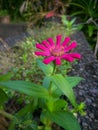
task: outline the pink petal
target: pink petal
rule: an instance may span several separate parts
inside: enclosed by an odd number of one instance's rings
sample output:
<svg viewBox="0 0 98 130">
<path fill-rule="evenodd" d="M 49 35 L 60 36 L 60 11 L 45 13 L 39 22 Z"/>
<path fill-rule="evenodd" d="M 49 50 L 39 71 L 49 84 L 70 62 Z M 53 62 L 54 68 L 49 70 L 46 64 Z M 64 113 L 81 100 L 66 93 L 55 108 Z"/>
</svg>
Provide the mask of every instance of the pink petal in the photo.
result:
<svg viewBox="0 0 98 130">
<path fill-rule="evenodd" d="M 77 53 L 72 53 L 74 54 L 69 54 L 70 56 L 74 58 L 79 59 L 81 58 L 81 55 Z"/>
<path fill-rule="evenodd" d="M 62 45 L 63 46 L 67 45 L 70 41 L 70 37 L 66 37 L 63 42 Z"/>
<path fill-rule="evenodd" d="M 66 54 L 62 56 L 62 58 L 70 62 L 73 62 L 74 60 L 75 59 L 68 54 Z"/>
<path fill-rule="evenodd" d="M 51 54 L 48 52 L 35 52 L 35 55 L 40 56 L 49 56 Z"/>
<path fill-rule="evenodd" d="M 43 40 L 42 43 L 44 45 L 48 48 L 50 48 L 51 47 L 47 41 L 45 40 Z"/>
<path fill-rule="evenodd" d="M 77 43 L 76 42 L 72 42 L 70 46 L 69 44 L 69 46 L 65 48 L 65 52 L 67 52 L 71 50 L 77 46 Z"/>
<path fill-rule="evenodd" d="M 46 47 L 40 44 L 36 44 L 36 48 L 38 48 L 38 49 L 46 51 L 48 49 Z"/>
<path fill-rule="evenodd" d="M 58 57 L 54 60 L 56 60 L 56 64 L 59 65 L 61 65 L 61 62 L 60 57 Z"/>
<path fill-rule="evenodd" d="M 46 58 L 42 61 L 46 64 L 48 64 L 54 60 L 55 60 L 55 57 L 53 56 Z"/>
<path fill-rule="evenodd" d="M 61 41 L 62 35 L 58 35 L 56 38 L 56 44 L 59 48 L 60 44 Z"/>
<path fill-rule="evenodd" d="M 56 45 L 55 44 L 52 38 L 48 38 L 47 40 L 50 44 L 52 46 Z"/>
</svg>

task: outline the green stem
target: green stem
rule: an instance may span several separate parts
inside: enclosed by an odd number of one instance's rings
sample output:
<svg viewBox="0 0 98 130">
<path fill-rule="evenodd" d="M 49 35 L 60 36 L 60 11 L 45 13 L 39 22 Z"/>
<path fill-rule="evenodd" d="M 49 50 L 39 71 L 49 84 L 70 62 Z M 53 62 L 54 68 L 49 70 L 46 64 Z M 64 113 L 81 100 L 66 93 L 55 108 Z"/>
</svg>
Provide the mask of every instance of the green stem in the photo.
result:
<svg viewBox="0 0 98 130">
<path fill-rule="evenodd" d="M 53 69 L 53 73 L 51 74 L 55 74 L 56 70 L 56 66 L 54 62 L 53 66 L 54 64 Z"/>
<path fill-rule="evenodd" d="M 50 82 L 49 91 L 50 96 L 51 95 L 51 91 L 52 85 L 52 81 Z"/>
<path fill-rule="evenodd" d="M 53 71 L 52 75 L 55 74 L 56 70 L 56 66 L 54 62 L 53 64 L 54 66 L 53 67 Z M 50 96 L 51 94 L 52 82 L 50 82 L 49 90 Z"/>
</svg>

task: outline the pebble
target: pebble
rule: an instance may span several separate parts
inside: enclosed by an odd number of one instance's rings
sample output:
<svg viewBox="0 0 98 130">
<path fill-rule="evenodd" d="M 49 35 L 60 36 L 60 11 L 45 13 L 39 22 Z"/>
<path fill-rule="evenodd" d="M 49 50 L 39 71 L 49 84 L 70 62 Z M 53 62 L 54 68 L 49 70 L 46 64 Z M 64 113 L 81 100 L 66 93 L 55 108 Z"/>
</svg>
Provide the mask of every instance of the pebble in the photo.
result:
<svg viewBox="0 0 98 130">
<path fill-rule="evenodd" d="M 94 115 L 95 114 L 91 113 L 89 115 L 90 118 L 94 119 Z"/>
</svg>

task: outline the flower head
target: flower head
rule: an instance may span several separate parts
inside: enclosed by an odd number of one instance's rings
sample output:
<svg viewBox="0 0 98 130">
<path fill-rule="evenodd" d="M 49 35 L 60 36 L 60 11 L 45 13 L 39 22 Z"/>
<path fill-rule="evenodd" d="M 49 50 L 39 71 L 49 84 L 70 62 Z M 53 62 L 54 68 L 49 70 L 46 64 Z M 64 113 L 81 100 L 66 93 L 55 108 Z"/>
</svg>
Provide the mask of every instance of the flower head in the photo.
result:
<svg viewBox="0 0 98 130">
<path fill-rule="evenodd" d="M 56 38 L 56 42 L 55 44 L 52 38 L 48 38 L 46 42 L 46 40 L 43 40 L 41 44 L 37 43 L 36 46 L 36 48 L 40 49 L 42 51 L 38 51 L 34 53 L 38 56 L 43 56 L 45 57 L 43 61 L 45 64 L 48 64 L 52 62 L 52 61 L 56 61 L 54 62 L 58 65 L 61 65 L 61 59 L 66 60 L 70 62 L 73 62 L 75 58 L 76 59 L 80 59 L 81 57 L 81 55 L 77 53 L 71 53 L 70 51 L 75 48 L 76 48 L 77 44 L 74 40 L 70 45 L 68 44 L 70 41 L 70 37 L 66 37 L 62 43 L 61 44 L 61 40 L 62 36 L 61 35 L 57 35 Z"/>
</svg>

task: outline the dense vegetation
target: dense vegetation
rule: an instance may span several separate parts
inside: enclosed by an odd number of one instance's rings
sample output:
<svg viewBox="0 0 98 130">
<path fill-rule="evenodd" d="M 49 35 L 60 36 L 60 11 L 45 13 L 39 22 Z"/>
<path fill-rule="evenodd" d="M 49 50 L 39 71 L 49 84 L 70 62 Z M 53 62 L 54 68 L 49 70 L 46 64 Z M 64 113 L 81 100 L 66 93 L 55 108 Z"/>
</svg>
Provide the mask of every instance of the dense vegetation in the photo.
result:
<svg viewBox="0 0 98 130">
<path fill-rule="evenodd" d="M 98 10 L 97 6 L 98 4 L 98 0 L 80 0 L 82 1 L 74 0 L 36 0 L 17 0 L 19 1 L 13 0 L 0 0 L 0 15 L 10 15 L 12 23 L 13 22 L 20 22 L 24 21 L 29 23 L 29 26 L 34 25 L 32 24 L 41 25 L 45 19 L 46 18 L 54 16 L 59 17 L 60 17 L 63 15 L 75 17 L 79 17 L 79 22 L 78 22 L 82 27 L 81 29 L 83 30 L 91 46 L 94 51 L 95 55 L 97 55 L 98 43 Z"/>
</svg>

